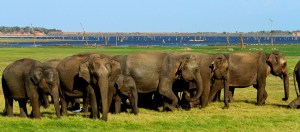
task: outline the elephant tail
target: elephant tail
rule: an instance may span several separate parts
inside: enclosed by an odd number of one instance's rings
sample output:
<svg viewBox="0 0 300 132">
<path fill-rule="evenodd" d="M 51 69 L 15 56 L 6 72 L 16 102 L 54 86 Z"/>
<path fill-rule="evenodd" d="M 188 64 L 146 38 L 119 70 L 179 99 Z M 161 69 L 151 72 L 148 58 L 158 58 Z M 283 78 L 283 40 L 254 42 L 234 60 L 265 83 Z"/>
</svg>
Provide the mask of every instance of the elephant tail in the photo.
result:
<svg viewBox="0 0 300 132">
<path fill-rule="evenodd" d="M 298 98 L 299 96 L 299 91 L 298 91 L 296 83 L 297 83 L 296 78 L 296 71 L 294 69 L 293 75 L 294 87 Z"/>
</svg>

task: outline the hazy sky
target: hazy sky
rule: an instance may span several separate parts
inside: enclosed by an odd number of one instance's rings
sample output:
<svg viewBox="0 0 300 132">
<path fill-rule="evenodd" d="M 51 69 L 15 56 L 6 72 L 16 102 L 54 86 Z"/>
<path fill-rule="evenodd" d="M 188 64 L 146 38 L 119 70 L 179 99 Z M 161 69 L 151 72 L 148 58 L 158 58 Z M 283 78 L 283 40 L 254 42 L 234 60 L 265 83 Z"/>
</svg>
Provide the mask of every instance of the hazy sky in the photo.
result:
<svg viewBox="0 0 300 132">
<path fill-rule="evenodd" d="M 79 23 L 82 23 L 86 32 L 236 32 L 234 31 L 245 32 L 267 30 L 271 30 L 271 20 L 273 20 L 273 30 L 300 30 L 300 0 L 46 0 L 1 0 L 0 17 L 0 26 L 30 26 L 31 23 L 34 26 L 60 29 L 64 31 L 83 31 Z"/>
</svg>

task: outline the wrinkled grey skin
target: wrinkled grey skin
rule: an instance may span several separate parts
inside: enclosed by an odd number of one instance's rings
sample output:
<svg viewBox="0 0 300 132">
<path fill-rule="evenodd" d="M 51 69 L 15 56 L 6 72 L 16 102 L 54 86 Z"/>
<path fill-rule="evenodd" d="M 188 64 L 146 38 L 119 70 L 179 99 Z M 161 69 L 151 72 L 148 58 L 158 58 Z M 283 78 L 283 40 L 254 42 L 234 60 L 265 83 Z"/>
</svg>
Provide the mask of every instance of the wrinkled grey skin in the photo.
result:
<svg viewBox="0 0 300 132">
<path fill-rule="evenodd" d="M 295 66 L 293 73 L 293 76 L 294 86 L 297 96 L 297 98 L 292 101 L 288 106 L 291 108 L 297 108 L 300 104 L 300 99 L 299 94 L 300 88 L 299 90 L 300 86 L 300 61 L 298 61 L 298 62 Z M 297 88 L 298 85 L 298 90 Z"/>
<path fill-rule="evenodd" d="M 129 99 L 130 104 L 132 109 L 132 113 L 137 114 L 138 114 L 138 95 L 135 82 L 133 78 L 129 76 L 122 75 L 118 75 L 113 89 L 110 89 L 111 94 L 113 94 L 113 99 L 115 107 L 115 113 L 120 113 L 121 111 L 121 102 L 125 104 L 126 103 L 126 99 Z"/>
<path fill-rule="evenodd" d="M 195 100 L 201 96 L 202 92 L 202 81 L 196 60 L 195 56 L 188 54 L 158 53 L 160 52 L 145 52 L 143 53 L 134 53 L 127 56 L 117 57 L 114 59 L 121 63 L 122 74 L 132 77 L 135 81 L 138 93 L 146 93 L 157 92 L 168 99 L 164 106 L 164 111 L 168 107 L 171 111 L 178 106 L 178 100 L 175 94 L 173 93 L 172 88 L 174 81 L 180 78 L 188 82 L 193 81 L 197 86 L 197 92 L 196 96 L 189 100 Z"/>
<path fill-rule="evenodd" d="M 90 102 L 92 108 L 91 117 L 95 119 L 100 117 L 98 109 L 100 104 L 100 99 L 102 106 L 102 119 L 107 122 L 108 108 L 108 90 L 109 80 L 111 73 L 112 68 L 113 70 L 113 64 L 110 60 L 111 56 L 103 54 L 93 53 L 82 53 L 84 54 L 79 54 L 68 57 L 62 60 L 59 64 L 57 68 L 60 76 L 61 86 L 62 91 L 63 95 L 61 100 L 62 104 L 62 113 L 67 115 L 67 105 L 68 99 L 73 98 L 83 98 L 84 107 L 87 106 L 87 103 Z"/>
<path fill-rule="evenodd" d="M 257 89 L 257 105 L 261 105 L 264 104 L 267 97 L 267 93 L 265 89 L 266 83 L 266 79 L 269 74 L 270 73 L 283 79 L 284 87 L 284 91 L 285 95 L 282 100 L 286 101 L 289 97 L 289 78 L 288 73 L 287 62 L 285 58 L 281 52 L 273 52 L 269 54 L 260 52 L 258 53 L 233 53 L 229 54 L 229 85 L 231 93 L 228 97 L 233 97 L 234 92 L 234 88 L 244 88 L 252 85 L 253 87 Z M 229 99 L 232 100 L 234 99 Z"/>
<path fill-rule="evenodd" d="M 59 64 L 61 60 L 59 59 L 50 59 L 52 60 L 48 60 L 44 62 L 43 63 L 43 67 L 47 67 L 50 68 L 55 72 L 57 72 L 57 68 L 56 70 L 58 64 Z M 41 95 L 43 96 L 40 98 L 40 99 L 44 107 L 44 108 L 48 108 L 50 104 L 49 101 L 48 95 L 52 96 L 49 94 L 51 93 L 46 93 Z M 52 98 L 52 104 L 53 102 L 54 104 L 53 100 L 55 99 Z M 59 80 L 59 77 L 56 78 Z M 60 87 L 59 90 L 60 92 Z"/>
<path fill-rule="evenodd" d="M 60 118 L 59 101 L 59 84 L 58 73 L 50 67 L 43 67 L 43 65 L 40 61 L 24 58 L 26 59 L 21 59 L 14 62 L 6 67 L 3 72 L 2 81 L 2 85 L 4 94 L 5 102 L 5 107 L 3 113 L 8 116 L 13 116 L 13 100 L 19 101 L 20 111 L 20 117 L 27 117 L 28 115 L 26 105 L 27 101 L 30 100 L 32 108 L 32 116 L 35 118 L 41 118 L 39 99 L 41 95 L 39 94 L 50 94 L 53 98 L 55 108 L 56 112 L 57 118 Z"/>
</svg>

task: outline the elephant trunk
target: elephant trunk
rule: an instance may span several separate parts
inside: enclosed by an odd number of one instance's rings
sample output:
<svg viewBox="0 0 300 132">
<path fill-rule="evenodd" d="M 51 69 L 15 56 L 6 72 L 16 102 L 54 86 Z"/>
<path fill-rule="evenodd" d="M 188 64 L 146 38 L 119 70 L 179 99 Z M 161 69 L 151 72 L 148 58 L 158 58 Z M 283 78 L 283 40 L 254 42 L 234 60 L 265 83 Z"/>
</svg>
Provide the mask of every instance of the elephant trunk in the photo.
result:
<svg viewBox="0 0 300 132">
<path fill-rule="evenodd" d="M 102 119 L 105 121 L 107 121 L 108 113 L 109 109 L 108 108 L 108 86 L 109 82 L 108 79 L 109 81 L 108 77 L 103 77 L 98 81 L 98 85 L 100 89 L 99 91 L 100 91 L 99 95 L 101 95 L 102 105 L 102 117 L 103 115 Z"/>
<path fill-rule="evenodd" d="M 60 120 L 61 116 L 60 110 L 59 97 L 59 90 L 57 85 L 55 85 L 53 89 L 51 94 L 53 101 L 56 113 L 57 118 L 59 118 Z"/>
<path fill-rule="evenodd" d="M 288 101 L 289 95 L 289 79 L 287 67 L 285 67 L 284 70 L 283 76 L 284 90 L 285 96 L 282 100 L 286 101 L 287 99 Z"/>
<path fill-rule="evenodd" d="M 197 73 L 196 76 L 195 83 L 196 81 L 197 92 L 195 96 L 191 98 L 190 99 L 189 94 L 185 94 L 186 96 L 185 97 L 187 101 L 192 102 L 199 100 L 199 99 L 202 94 L 203 90 L 202 85 L 203 85 L 202 80 L 200 73 Z"/>
<path fill-rule="evenodd" d="M 136 89 L 132 94 L 134 95 L 130 96 L 130 101 L 132 109 L 132 111 L 134 114 L 138 114 L 138 94 Z"/>
</svg>

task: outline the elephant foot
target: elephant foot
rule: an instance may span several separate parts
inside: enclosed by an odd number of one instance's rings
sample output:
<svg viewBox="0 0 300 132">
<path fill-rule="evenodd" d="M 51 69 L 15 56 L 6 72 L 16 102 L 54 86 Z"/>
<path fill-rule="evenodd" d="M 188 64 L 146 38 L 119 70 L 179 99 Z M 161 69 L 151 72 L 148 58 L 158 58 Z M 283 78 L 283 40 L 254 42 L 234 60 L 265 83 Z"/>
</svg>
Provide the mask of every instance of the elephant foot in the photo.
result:
<svg viewBox="0 0 300 132">
<path fill-rule="evenodd" d="M 13 117 L 15 115 L 6 113 L 5 115 L 9 117 Z"/>
<path fill-rule="evenodd" d="M 228 109 L 229 107 L 230 106 L 226 106 L 226 105 L 221 109 Z"/>
<path fill-rule="evenodd" d="M 173 111 L 177 109 L 173 106 L 167 103 L 164 103 L 164 106 L 163 111 Z"/>
<path fill-rule="evenodd" d="M 255 103 L 255 105 L 260 106 L 265 105 L 265 102 L 261 103 Z"/>
<path fill-rule="evenodd" d="M 107 117 L 103 117 L 100 119 L 107 122 Z"/>
</svg>

